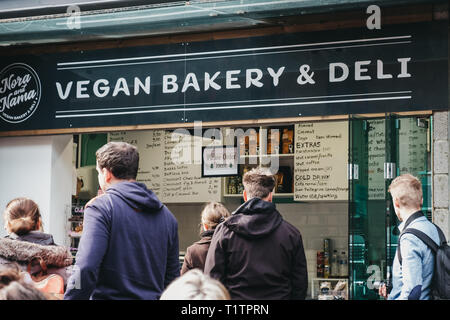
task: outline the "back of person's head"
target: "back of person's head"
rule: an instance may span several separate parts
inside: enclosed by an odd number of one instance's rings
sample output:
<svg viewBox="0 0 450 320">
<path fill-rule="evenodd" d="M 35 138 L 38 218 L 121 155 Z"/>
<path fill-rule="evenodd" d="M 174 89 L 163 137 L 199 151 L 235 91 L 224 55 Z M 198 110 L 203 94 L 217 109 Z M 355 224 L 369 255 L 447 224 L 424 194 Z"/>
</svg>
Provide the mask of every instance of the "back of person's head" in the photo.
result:
<svg viewBox="0 0 450 320">
<path fill-rule="evenodd" d="M 244 188 L 247 194 L 248 199 L 255 198 L 266 198 L 273 190 L 275 186 L 276 181 L 274 176 L 269 169 L 258 167 L 245 173 L 243 178 L 243 182 Z"/>
<path fill-rule="evenodd" d="M 30 283 L 26 283 L 17 264 L 9 264 L 0 266 L 0 300 L 46 300 L 46 296 L 36 288 Z"/>
<path fill-rule="evenodd" d="M 422 186 L 420 180 L 414 176 L 410 174 L 404 174 L 395 178 L 391 183 L 388 190 L 391 194 L 393 199 L 397 199 L 399 201 L 400 207 L 405 208 L 414 209 L 422 207 Z"/>
<path fill-rule="evenodd" d="M 99 168 L 101 169 L 105 168 L 113 174 L 116 178 L 125 180 L 136 179 L 139 165 L 139 154 L 137 148 L 130 144 L 123 142 L 109 142 L 96 151 L 96 158 Z"/>
<path fill-rule="evenodd" d="M 166 289 L 160 297 L 161 300 L 230 300 L 230 296 L 226 288 L 218 281 L 206 275 L 200 269 L 191 269 L 180 277 L 173 281 Z"/>
<path fill-rule="evenodd" d="M 206 224 L 210 230 L 214 230 L 218 224 L 222 222 L 228 218 L 231 214 L 224 205 L 218 202 L 211 201 L 206 204 L 203 209 L 201 215 L 201 220 L 202 224 Z"/>
<path fill-rule="evenodd" d="M 33 200 L 24 197 L 20 197 L 12 200 L 7 204 L 6 209 L 4 213 L 5 222 L 9 231 L 14 233 L 18 235 L 22 235 L 34 230 L 38 230 L 38 227 L 42 225 L 41 217 L 38 206 Z"/>
</svg>

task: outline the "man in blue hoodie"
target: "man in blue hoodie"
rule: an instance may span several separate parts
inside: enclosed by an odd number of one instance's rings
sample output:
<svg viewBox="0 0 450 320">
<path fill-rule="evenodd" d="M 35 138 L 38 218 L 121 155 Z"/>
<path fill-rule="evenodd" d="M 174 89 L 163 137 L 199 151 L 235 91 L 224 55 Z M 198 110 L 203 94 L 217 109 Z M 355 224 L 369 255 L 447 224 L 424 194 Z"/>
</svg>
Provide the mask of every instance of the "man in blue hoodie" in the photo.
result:
<svg viewBox="0 0 450 320">
<path fill-rule="evenodd" d="M 172 280 L 179 276 L 179 263 L 178 230 L 177 221 L 167 207 L 161 203 L 154 193 L 143 184 L 136 181 L 139 163 L 139 155 L 135 146 L 121 142 L 110 142 L 99 149 L 96 153 L 99 185 L 104 194 L 93 199 L 86 206 L 84 213 L 84 226 L 73 274 L 69 280 L 64 299 L 157 299 Z"/>
</svg>

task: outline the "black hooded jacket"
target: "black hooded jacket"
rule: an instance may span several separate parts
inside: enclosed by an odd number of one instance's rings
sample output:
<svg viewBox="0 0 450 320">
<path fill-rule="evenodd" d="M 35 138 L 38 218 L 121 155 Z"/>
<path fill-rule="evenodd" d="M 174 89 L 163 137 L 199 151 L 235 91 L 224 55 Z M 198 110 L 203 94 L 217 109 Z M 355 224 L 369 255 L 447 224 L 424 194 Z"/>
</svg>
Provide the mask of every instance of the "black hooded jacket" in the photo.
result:
<svg viewBox="0 0 450 320">
<path fill-rule="evenodd" d="M 276 208 L 275 204 L 257 198 L 253 198 L 243 204 L 224 222 L 218 225 L 212 239 L 206 260 L 205 273 L 222 282 L 229 291 L 232 299 L 241 299 L 245 300 L 264 299 L 276 300 L 289 299 L 304 299 L 307 291 L 307 272 L 306 261 L 301 234 L 296 228 L 284 220 Z"/>
</svg>

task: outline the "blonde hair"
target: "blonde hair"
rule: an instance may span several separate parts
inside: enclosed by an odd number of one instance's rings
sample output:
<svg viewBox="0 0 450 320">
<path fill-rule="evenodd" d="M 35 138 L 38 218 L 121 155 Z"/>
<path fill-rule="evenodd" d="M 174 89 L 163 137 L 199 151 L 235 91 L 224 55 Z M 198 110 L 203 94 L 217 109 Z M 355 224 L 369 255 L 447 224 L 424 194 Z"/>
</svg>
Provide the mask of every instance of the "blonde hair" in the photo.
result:
<svg viewBox="0 0 450 320">
<path fill-rule="evenodd" d="M 248 197 L 248 199 L 256 197 L 262 199 L 267 197 L 273 190 L 275 186 L 275 178 L 273 174 L 267 169 L 257 167 L 245 173 L 243 179 L 243 185 Z"/>
<path fill-rule="evenodd" d="M 411 209 L 420 208 L 422 205 L 422 197 L 423 199 L 422 186 L 420 180 L 416 177 L 410 174 L 404 174 L 395 178 L 391 183 L 388 190 L 391 194 L 392 198 L 398 200 L 401 207 Z"/>
<path fill-rule="evenodd" d="M 191 269 L 180 277 L 172 282 L 161 295 L 160 300 L 229 300 L 231 299 L 228 291 L 219 281 L 212 278 L 198 269 Z"/>
<path fill-rule="evenodd" d="M 202 224 L 206 224 L 210 230 L 215 229 L 217 225 L 227 219 L 231 214 L 223 204 L 218 202 L 211 201 L 206 203 L 202 211 L 201 216 L 201 220 Z"/>
<path fill-rule="evenodd" d="M 12 200 L 7 204 L 6 209 L 4 213 L 4 217 L 10 231 L 18 235 L 22 235 L 37 229 L 38 223 L 41 222 L 41 217 L 38 206 L 33 200 L 27 198 L 21 197 Z"/>
</svg>

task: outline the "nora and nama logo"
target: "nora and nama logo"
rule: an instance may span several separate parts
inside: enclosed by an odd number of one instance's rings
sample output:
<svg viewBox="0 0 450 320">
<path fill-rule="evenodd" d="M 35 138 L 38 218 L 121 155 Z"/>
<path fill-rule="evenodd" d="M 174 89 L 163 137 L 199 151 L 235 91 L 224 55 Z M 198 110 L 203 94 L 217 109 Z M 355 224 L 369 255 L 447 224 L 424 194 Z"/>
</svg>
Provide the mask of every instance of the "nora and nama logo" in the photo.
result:
<svg viewBox="0 0 450 320">
<path fill-rule="evenodd" d="M 41 84 L 38 76 L 34 69 L 23 63 L 14 63 L 4 68 L 0 73 L 0 118 L 5 121 L 11 123 L 19 123 L 28 119 L 35 111 L 38 108 L 41 96 Z"/>
</svg>

